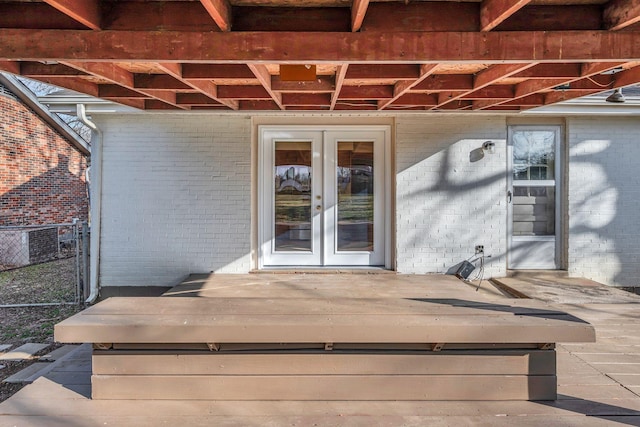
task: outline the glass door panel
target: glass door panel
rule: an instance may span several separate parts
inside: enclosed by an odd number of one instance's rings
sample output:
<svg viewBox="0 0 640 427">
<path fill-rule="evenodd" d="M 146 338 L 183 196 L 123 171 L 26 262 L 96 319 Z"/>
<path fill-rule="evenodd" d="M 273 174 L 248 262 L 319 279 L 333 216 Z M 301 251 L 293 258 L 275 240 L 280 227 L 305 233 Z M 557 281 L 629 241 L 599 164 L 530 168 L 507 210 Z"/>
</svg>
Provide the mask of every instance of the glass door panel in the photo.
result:
<svg viewBox="0 0 640 427">
<path fill-rule="evenodd" d="M 372 251 L 374 246 L 374 182 L 373 141 L 363 142 L 338 142 L 337 153 L 337 191 L 338 195 L 337 214 L 337 250 L 342 251 Z"/>
<path fill-rule="evenodd" d="M 312 244 L 311 222 L 312 216 L 312 159 L 311 142 L 304 142 L 276 141 L 275 146 L 274 184 L 275 222 L 274 226 L 275 244 L 275 251 L 312 251 Z"/>
</svg>

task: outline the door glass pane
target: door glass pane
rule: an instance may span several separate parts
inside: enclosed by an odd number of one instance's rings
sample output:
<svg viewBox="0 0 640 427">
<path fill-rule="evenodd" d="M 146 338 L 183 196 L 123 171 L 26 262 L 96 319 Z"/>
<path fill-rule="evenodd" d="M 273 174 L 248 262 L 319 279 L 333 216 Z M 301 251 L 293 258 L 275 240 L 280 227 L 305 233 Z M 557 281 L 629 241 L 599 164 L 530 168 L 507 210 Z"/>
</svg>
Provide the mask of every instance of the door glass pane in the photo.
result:
<svg viewBox="0 0 640 427">
<path fill-rule="evenodd" d="M 555 179 L 555 132 L 544 130 L 523 130 L 513 132 L 513 176 L 514 180 L 551 180 Z"/>
<path fill-rule="evenodd" d="M 538 186 L 514 186 L 513 190 L 513 236 L 550 236 L 555 235 L 555 187 L 551 186 L 544 187 Z"/>
<path fill-rule="evenodd" d="M 312 247 L 311 242 L 312 235 L 311 224 L 311 188 L 312 172 L 311 163 L 312 159 L 311 142 L 287 142 L 275 142 L 275 179 L 274 183 L 275 215 L 275 251 L 311 251 Z"/>
<path fill-rule="evenodd" d="M 337 217 L 337 250 L 342 251 L 373 251 L 373 223 L 374 217 L 373 213 L 374 199 L 373 151 L 374 145 L 370 140 L 365 142 L 338 142 L 337 149 L 337 190 L 338 194 Z"/>
</svg>

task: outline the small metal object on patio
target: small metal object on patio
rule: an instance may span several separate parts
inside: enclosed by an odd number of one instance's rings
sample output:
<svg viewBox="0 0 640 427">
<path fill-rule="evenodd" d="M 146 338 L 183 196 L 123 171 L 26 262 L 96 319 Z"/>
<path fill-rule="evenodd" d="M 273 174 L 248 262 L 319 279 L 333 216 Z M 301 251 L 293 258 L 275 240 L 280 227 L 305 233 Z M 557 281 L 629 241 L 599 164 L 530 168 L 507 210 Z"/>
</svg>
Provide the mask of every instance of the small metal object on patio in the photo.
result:
<svg viewBox="0 0 640 427">
<path fill-rule="evenodd" d="M 471 263 L 470 262 L 465 260 L 461 264 L 457 271 L 456 270 L 455 276 L 459 278 L 460 279 L 467 279 L 471 273 L 475 270 L 475 266 Z"/>
</svg>

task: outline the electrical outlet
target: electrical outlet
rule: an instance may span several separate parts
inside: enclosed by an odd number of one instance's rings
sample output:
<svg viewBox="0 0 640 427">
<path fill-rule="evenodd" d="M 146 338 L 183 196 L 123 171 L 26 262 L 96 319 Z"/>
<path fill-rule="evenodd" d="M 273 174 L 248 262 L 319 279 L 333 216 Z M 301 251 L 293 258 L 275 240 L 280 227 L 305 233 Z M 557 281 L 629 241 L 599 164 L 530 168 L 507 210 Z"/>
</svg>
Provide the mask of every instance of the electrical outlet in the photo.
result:
<svg viewBox="0 0 640 427">
<path fill-rule="evenodd" d="M 475 248 L 475 254 L 484 254 L 484 246 L 482 245 L 476 245 Z"/>
</svg>

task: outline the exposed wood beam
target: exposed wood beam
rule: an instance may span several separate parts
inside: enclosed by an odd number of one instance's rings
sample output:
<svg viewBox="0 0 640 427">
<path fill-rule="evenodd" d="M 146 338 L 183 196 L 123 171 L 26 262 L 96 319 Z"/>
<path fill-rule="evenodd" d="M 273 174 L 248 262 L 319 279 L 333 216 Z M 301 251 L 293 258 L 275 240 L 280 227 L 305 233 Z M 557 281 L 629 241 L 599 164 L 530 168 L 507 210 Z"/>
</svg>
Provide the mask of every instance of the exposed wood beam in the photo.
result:
<svg viewBox="0 0 640 427">
<path fill-rule="evenodd" d="M 591 63 L 586 63 L 582 64 L 581 69 L 581 76 L 589 76 L 599 74 L 606 71 L 611 70 L 615 68 L 623 66 L 626 62 L 595 62 Z"/>
<path fill-rule="evenodd" d="M 169 75 L 185 84 L 186 85 L 196 90 L 219 103 L 225 105 L 234 110 L 238 110 L 239 106 L 237 101 L 219 99 L 218 94 L 217 85 L 207 80 L 190 80 L 183 77 L 184 65 L 177 63 L 158 63 L 157 66 Z"/>
<path fill-rule="evenodd" d="M 360 100 L 364 99 L 369 100 L 374 100 L 389 99 L 393 98 L 393 86 L 389 85 L 373 85 L 351 86 L 343 85 L 339 98 L 341 100 L 349 99 L 354 100 Z"/>
<path fill-rule="evenodd" d="M 393 108 L 399 106 L 433 106 L 437 105 L 438 99 L 437 94 L 411 93 L 407 93 L 396 100 L 389 108 Z"/>
<path fill-rule="evenodd" d="M 331 97 L 330 110 L 334 110 L 341 91 L 342 89 L 346 74 L 348 73 L 349 64 L 343 64 L 338 66 L 335 77 L 335 88 L 333 93 Z"/>
<path fill-rule="evenodd" d="M 46 30 L 0 29 L 0 60 L 116 61 L 171 62 L 216 62 L 277 63 L 359 62 L 364 63 L 394 62 L 407 64 L 424 61 L 425 51 L 429 52 L 429 62 L 462 62 L 471 61 L 479 63 L 506 62 L 587 62 L 628 61 L 640 57 L 640 45 L 634 32 L 589 31 L 509 32 L 399 32 L 394 34 L 371 32 L 347 33 L 228 32 L 167 32 Z"/>
<path fill-rule="evenodd" d="M 480 72 L 475 75 L 473 89 L 464 92 L 454 93 L 441 93 L 438 104 L 435 108 L 440 109 L 459 100 L 463 97 L 483 88 L 493 84 L 503 79 L 514 75 L 538 64 L 532 61 L 531 63 L 502 64 L 494 65 Z"/>
<path fill-rule="evenodd" d="M 272 90 L 280 92 L 313 92 L 317 93 L 324 92 L 333 92 L 335 89 L 335 84 L 333 80 L 330 76 L 317 76 L 316 80 L 310 81 L 282 81 L 279 76 L 272 76 Z"/>
<path fill-rule="evenodd" d="M 523 7 L 530 3 L 531 0 L 483 0 L 481 5 L 480 18 L 481 31 L 489 31 L 493 29 Z"/>
<path fill-rule="evenodd" d="M 375 31 L 386 32 L 409 31 L 478 31 L 480 27 L 480 18 L 478 2 L 440 1 L 417 1 L 407 2 L 403 5 L 398 5 L 397 2 L 376 1 L 371 3 L 367 9 L 366 20 L 362 26 L 361 31 L 371 32 Z"/>
<path fill-rule="evenodd" d="M 329 107 L 331 102 L 331 96 L 326 93 L 284 93 L 282 96 L 282 100 L 283 104 L 288 106 L 292 105 L 297 106 L 320 106 Z"/>
<path fill-rule="evenodd" d="M 640 22 L 640 0 L 611 0 L 606 6 L 603 12 L 603 17 L 606 27 L 611 30 L 619 30 L 629 26 L 638 22 Z"/>
<path fill-rule="evenodd" d="M 100 62 L 65 62 L 64 65 L 83 71 L 109 81 L 116 84 L 140 93 L 154 99 L 161 101 L 174 107 L 185 108 L 177 104 L 175 98 L 175 93 L 163 91 L 157 91 L 145 89 L 140 89 L 135 87 L 135 78 L 134 74 L 112 63 Z"/>
<path fill-rule="evenodd" d="M 273 91 L 271 84 L 271 76 L 266 66 L 259 64 L 248 64 L 249 68 L 265 89 L 268 92 L 272 99 L 278 106 L 282 110 L 286 109 L 285 108 L 282 102 L 282 95 L 279 93 Z"/>
<path fill-rule="evenodd" d="M 269 92 L 261 85 L 251 85 L 249 86 L 218 86 L 218 96 L 222 99 L 251 100 L 271 100 L 272 98 Z"/>
<path fill-rule="evenodd" d="M 182 77 L 189 80 L 200 79 L 206 80 L 225 79 L 255 79 L 255 75 L 251 71 L 245 64 L 200 64 L 186 63 L 181 65 L 182 71 Z"/>
<path fill-rule="evenodd" d="M 628 69 L 616 74 L 613 76 L 614 80 L 614 87 L 622 87 L 631 85 L 636 84 L 640 82 L 640 66 L 636 66 L 636 67 Z"/>
<path fill-rule="evenodd" d="M 38 80 L 49 84 L 72 90 L 92 96 L 97 97 L 99 96 L 99 86 L 95 83 L 82 79 L 73 78 L 65 77 L 39 77 Z"/>
<path fill-rule="evenodd" d="M 433 92 L 461 90 L 464 91 L 473 89 L 473 75 L 469 74 L 433 74 L 412 88 L 413 91 L 420 91 Z"/>
<path fill-rule="evenodd" d="M 351 11 L 351 28 L 352 32 L 356 32 L 360 30 L 366 14 L 367 9 L 369 5 L 369 0 L 353 0 Z"/>
<path fill-rule="evenodd" d="M 227 0 L 200 0 L 202 4 L 215 22 L 221 30 L 227 32 L 231 30 L 231 18 L 232 20 L 231 6 Z"/>
<path fill-rule="evenodd" d="M 14 61 L 0 61 L 0 70 L 3 70 L 13 74 L 18 74 L 18 76 L 21 72 L 21 66 L 20 62 Z"/>
<path fill-rule="evenodd" d="M 382 110 L 390 105 L 399 98 L 410 91 L 414 87 L 420 83 L 434 72 L 437 68 L 437 64 L 422 64 L 420 67 L 420 74 L 418 78 L 414 80 L 410 81 L 405 80 L 397 82 L 394 86 L 392 99 L 379 101 L 378 105 L 378 109 Z"/>
<path fill-rule="evenodd" d="M 48 4 L 75 20 L 94 30 L 101 30 L 101 21 L 100 4 L 99 0 L 43 0 Z"/>
<path fill-rule="evenodd" d="M 77 76 L 86 76 L 90 74 L 62 64 L 43 64 L 39 62 L 29 62 L 25 61 L 20 64 L 20 74 L 25 76 L 34 78 L 43 77 L 54 77 Z"/>
<path fill-rule="evenodd" d="M 548 105 L 581 97 L 604 91 L 601 89 L 597 90 L 593 90 L 571 91 L 558 91 L 546 93 L 544 97 L 544 104 Z"/>
</svg>

